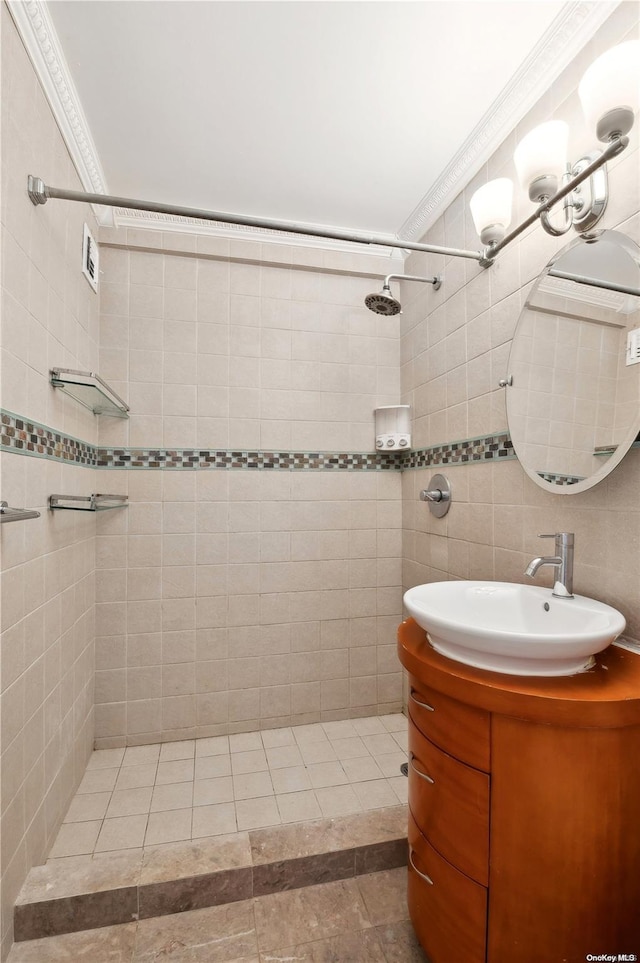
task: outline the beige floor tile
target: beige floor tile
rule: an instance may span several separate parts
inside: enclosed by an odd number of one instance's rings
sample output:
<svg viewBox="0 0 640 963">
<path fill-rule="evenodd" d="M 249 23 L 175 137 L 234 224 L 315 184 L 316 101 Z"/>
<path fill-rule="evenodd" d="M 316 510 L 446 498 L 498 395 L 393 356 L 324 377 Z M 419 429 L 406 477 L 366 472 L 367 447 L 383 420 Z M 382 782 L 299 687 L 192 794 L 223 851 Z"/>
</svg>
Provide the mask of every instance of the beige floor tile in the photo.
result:
<svg viewBox="0 0 640 963">
<path fill-rule="evenodd" d="M 354 783 L 353 788 L 361 804 L 363 811 L 384 808 L 388 806 L 393 806 L 397 804 L 397 797 L 395 792 L 386 779 L 377 780 Z"/>
<path fill-rule="evenodd" d="M 315 790 L 316 794 L 323 816 L 330 817 L 344 815 L 363 811 L 360 802 L 354 791 L 353 786 L 339 786 Z"/>
<path fill-rule="evenodd" d="M 159 761 L 162 762 L 194 758 L 195 752 L 195 740 L 180 741 L 164 743 L 161 747 Z"/>
<path fill-rule="evenodd" d="M 394 732 L 401 731 L 407 728 L 408 724 L 407 718 L 401 713 L 387 715 L 378 717 L 388 732 Z"/>
<path fill-rule="evenodd" d="M 49 857 L 46 862 L 46 865 L 55 864 L 64 868 L 72 868 L 76 865 L 91 863 L 94 855 L 91 853 L 79 855 L 64 857 Z"/>
<path fill-rule="evenodd" d="M 311 781 L 306 767 L 302 766 L 297 767 L 274 770 L 270 773 L 275 793 L 281 794 L 306 790 L 312 788 Z"/>
<path fill-rule="evenodd" d="M 408 751 L 408 733 L 407 729 L 399 732 L 391 732 L 393 738 L 396 742 L 401 750 Z"/>
<path fill-rule="evenodd" d="M 351 720 L 342 720 L 323 723 L 323 727 L 326 735 L 331 740 L 354 737 L 358 735 Z"/>
<path fill-rule="evenodd" d="M 407 761 L 407 753 L 399 749 L 393 753 L 387 753 L 376 756 L 375 760 L 382 774 L 386 777 L 390 778 L 400 775 L 400 766 Z"/>
<path fill-rule="evenodd" d="M 234 798 L 233 781 L 230 776 L 219 777 L 219 778 L 200 780 L 196 780 L 194 784 L 193 801 L 193 807 L 228 802 L 232 802 Z"/>
<path fill-rule="evenodd" d="M 387 781 L 394 791 L 400 803 L 408 803 L 408 778 L 402 775 L 396 777 L 390 778 Z"/>
<path fill-rule="evenodd" d="M 145 838 L 145 846 L 150 846 L 162 843 L 191 839 L 192 808 L 151 813 L 149 817 Z"/>
<path fill-rule="evenodd" d="M 50 853 L 50 857 L 73 856 L 92 853 L 102 825 L 102 819 L 77 823 L 67 823 L 62 825 Z"/>
<path fill-rule="evenodd" d="M 352 720 L 353 727 L 359 736 L 383 733 L 387 731 L 378 717 L 366 717 Z"/>
<path fill-rule="evenodd" d="M 64 823 L 80 822 L 91 820 L 100 820 L 104 818 L 111 798 L 111 793 L 105 792 L 106 793 L 86 794 L 76 795 L 72 800 L 66 815 L 64 819 Z"/>
<path fill-rule="evenodd" d="M 81 794 L 88 793 L 111 792 L 115 785 L 119 771 L 118 769 L 99 769 L 86 772 L 81 782 L 77 792 Z"/>
<path fill-rule="evenodd" d="M 321 723 L 313 723 L 307 725 L 297 726 L 293 728 L 294 737 L 297 743 L 301 747 L 318 742 L 324 742 L 328 741 L 326 734 Z"/>
<path fill-rule="evenodd" d="M 284 768 L 289 768 L 303 765 L 303 759 L 297 746 L 291 745 L 270 748 L 266 749 L 266 754 L 269 768 L 272 770 Z"/>
<path fill-rule="evenodd" d="M 230 751 L 232 754 L 255 750 L 259 750 L 263 748 L 263 744 L 260 732 L 250 732 L 246 733 L 233 734 L 229 736 Z"/>
<path fill-rule="evenodd" d="M 362 737 L 364 743 L 373 756 L 385 753 L 389 753 L 395 751 L 399 746 L 390 733 L 385 733 Z"/>
<path fill-rule="evenodd" d="M 324 762 L 313 765 L 307 767 L 308 774 L 313 788 L 322 788 L 332 786 L 339 786 L 347 784 L 349 781 L 342 763 L 336 762 Z"/>
<path fill-rule="evenodd" d="M 300 746 L 300 750 L 305 766 L 332 761 L 336 761 L 338 757 L 336 752 L 329 740 Z"/>
<path fill-rule="evenodd" d="M 88 761 L 86 768 L 87 772 L 96 769 L 109 768 L 118 768 L 121 764 L 125 751 L 124 747 L 115 749 L 97 750 L 93 752 Z"/>
<path fill-rule="evenodd" d="M 160 748 L 160 744 L 152 744 L 152 745 L 129 747 L 125 751 L 122 763 L 123 766 L 135 766 L 153 763 L 157 763 L 159 758 Z"/>
<path fill-rule="evenodd" d="M 157 763 L 153 763 L 135 766 L 122 767 L 119 772 L 115 786 L 115 790 L 120 790 L 140 788 L 154 785 L 157 771 Z"/>
<path fill-rule="evenodd" d="M 231 757 L 227 754 L 219 754 L 210 756 L 196 757 L 195 764 L 195 780 L 214 778 L 231 775 Z"/>
<path fill-rule="evenodd" d="M 194 777 L 194 759 L 183 759 L 173 761 L 159 762 L 156 778 L 156 785 L 166 785 L 189 781 L 193 781 Z"/>
<path fill-rule="evenodd" d="M 193 805 L 194 782 L 185 782 L 176 784 L 159 785 L 154 788 L 151 803 L 150 812 L 156 812 L 187 808 Z"/>
<path fill-rule="evenodd" d="M 233 776 L 233 787 L 235 800 L 240 800 L 273 795 L 274 791 L 271 778 L 269 772 L 258 772 L 254 773 L 246 773 Z"/>
<path fill-rule="evenodd" d="M 230 750 L 228 736 L 218 736 L 199 739 L 196 740 L 195 749 L 196 758 L 201 757 L 223 754 L 228 754 Z"/>
<path fill-rule="evenodd" d="M 359 757 L 359 758 L 343 760 L 342 765 L 347 776 L 347 781 L 353 783 L 382 778 L 382 774 L 373 757 Z"/>
<path fill-rule="evenodd" d="M 102 852 L 138 848 L 143 845 L 148 818 L 148 814 L 139 814 L 105 819 L 95 847 L 95 852 Z"/>
<path fill-rule="evenodd" d="M 262 828 L 281 824 L 281 819 L 274 795 L 273 796 L 250 799 L 240 800 L 235 802 L 237 823 L 239 831 Z"/>
<path fill-rule="evenodd" d="M 264 749 L 244 751 L 231 754 L 231 764 L 233 775 L 239 774 L 262 771 L 269 769 Z"/>
<path fill-rule="evenodd" d="M 193 809 L 192 828 L 192 838 L 230 834 L 237 831 L 236 811 L 233 802 L 215 805 L 201 806 Z"/>
<path fill-rule="evenodd" d="M 143 787 L 135 789 L 121 790 L 114 791 L 106 814 L 108 818 L 141 814 L 149 812 L 152 794 L 153 790 L 152 787 Z"/>
<path fill-rule="evenodd" d="M 284 728 L 265 730 L 261 731 L 262 742 L 265 749 L 287 746 L 295 746 L 296 744 L 292 728 Z"/>
<path fill-rule="evenodd" d="M 320 818 L 322 813 L 314 791 L 306 791 L 296 792 L 275 796 L 282 823 L 301 822 L 305 820 Z"/>
<path fill-rule="evenodd" d="M 369 751 L 361 739 L 357 736 L 348 738 L 332 739 L 331 743 L 337 756 L 338 760 L 350 759 L 351 758 L 365 757 L 370 755 Z"/>
</svg>

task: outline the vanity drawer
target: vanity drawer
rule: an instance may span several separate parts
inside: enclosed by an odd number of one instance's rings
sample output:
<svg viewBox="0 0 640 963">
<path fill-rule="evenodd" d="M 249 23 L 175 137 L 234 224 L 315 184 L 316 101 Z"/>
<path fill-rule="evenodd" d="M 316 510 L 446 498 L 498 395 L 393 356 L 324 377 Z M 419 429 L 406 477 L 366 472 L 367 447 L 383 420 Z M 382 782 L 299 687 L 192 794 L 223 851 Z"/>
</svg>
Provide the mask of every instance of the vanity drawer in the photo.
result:
<svg viewBox="0 0 640 963">
<path fill-rule="evenodd" d="M 454 866 L 484 886 L 488 885 L 489 841 L 489 803 L 490 781 L 489 776 L 460 762 L 441 750 L 424 737 L 414 724 L 409 724 L 409 807 L 419 828 L 434 848 Z"/>
<path fill-rule="evenodd" d="M 485 963 L 487 904 L 487 890 L 456 870 L 430 846 L 409 813 L 408 831 L 409 853 L 408 882 L 408 902 L 410 918 L 420 942 L 433 963 Z"/>
<path fill-rule="evenodd" d="M 461 703 L 425 686 L 414 677 L 410 675 L 409 708 L 411 717 L 417 726 L 428 739 L 450 754 L 474 767 L 488 772 L 490 768 L 490 714 L 483 710 Z"/>
</svg>

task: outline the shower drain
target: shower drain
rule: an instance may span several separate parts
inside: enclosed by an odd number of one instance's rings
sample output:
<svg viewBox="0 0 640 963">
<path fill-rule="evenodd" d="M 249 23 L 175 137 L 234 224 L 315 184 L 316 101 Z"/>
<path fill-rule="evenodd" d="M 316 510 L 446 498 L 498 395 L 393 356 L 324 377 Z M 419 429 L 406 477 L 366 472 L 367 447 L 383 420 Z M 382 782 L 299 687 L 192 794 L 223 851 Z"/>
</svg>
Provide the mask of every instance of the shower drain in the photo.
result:
<svg viewBox="0 0 640 963">
<path fill-rule="evenodd" d="M 408 763 L 405 763 L 401 764 L 400 769 L 401 774 L 405 776 L 406 777 L 408 777 Z"/>
</svg>

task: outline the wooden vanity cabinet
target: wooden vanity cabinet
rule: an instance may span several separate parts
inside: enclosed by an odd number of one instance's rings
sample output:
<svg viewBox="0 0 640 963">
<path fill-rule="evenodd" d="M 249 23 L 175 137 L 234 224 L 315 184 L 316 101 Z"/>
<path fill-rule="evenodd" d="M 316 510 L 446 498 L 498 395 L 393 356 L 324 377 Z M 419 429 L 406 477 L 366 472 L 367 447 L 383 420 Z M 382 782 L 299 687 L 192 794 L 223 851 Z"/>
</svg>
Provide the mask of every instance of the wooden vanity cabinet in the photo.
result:
<svg viewBox="0 0 640 963">
<path fill-rule="evenodd" d="M 410 618 L 399 627 L 399 656 L 409 673 L 409 834 L 408 898 L 411 921 L 431 963 L 583 963 L 589 954 L 640 955 L 640 656 L 612 646 L 602 654 L 594 671 L 560 679 L 524 678 L 473 669 L 440 656 L 429 646 L 424 633 Z"/>
</svg>

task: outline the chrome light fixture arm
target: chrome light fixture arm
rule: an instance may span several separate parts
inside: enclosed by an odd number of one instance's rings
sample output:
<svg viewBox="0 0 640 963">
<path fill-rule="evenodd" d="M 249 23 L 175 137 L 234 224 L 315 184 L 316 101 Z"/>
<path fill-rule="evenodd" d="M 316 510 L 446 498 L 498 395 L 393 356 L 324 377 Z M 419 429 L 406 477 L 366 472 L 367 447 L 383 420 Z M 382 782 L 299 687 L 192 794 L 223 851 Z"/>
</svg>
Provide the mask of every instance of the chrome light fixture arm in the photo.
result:
<svg viewBox="0 0 640 963">
<path fill-rule="evenodd" d="M 548 222 L 548 214 L 557 203 L 567 197 L 580 185 L 601 169 L 609 161 L 621 153 L 629 145 L 629 138 L 625 136 L 614 136 L 602 152 L 594 152 L 597 156 L 583 167 L 579 161 L 572 169 L 582 168 L 563 184 L 554 195 L 542 201 L 534 211 L 500 241 L 485 248 L 483 259 L 479 262 L 483 266 L 489 266 L 494 260 L 497 254 L 539 219 L 546 230 Z M 584 205 L 569 204 L 573 207 L 582 211 Z M 557 229 L 553 228 L 549 233 L 554 234 Z M 585 226 L 582 230 L 589 229 Z"/>
</svg>

